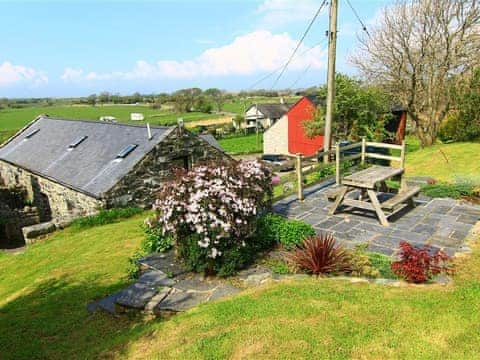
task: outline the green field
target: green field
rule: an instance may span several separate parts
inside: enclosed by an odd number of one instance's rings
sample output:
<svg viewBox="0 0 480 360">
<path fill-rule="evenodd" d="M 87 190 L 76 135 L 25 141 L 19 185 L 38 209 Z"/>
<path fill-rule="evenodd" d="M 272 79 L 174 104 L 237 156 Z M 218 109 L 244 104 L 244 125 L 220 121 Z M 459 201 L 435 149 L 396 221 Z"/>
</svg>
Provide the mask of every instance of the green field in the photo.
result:
<svg viewBox="0 0 480 360">
<path fill-rule="evenodd" d="M 223 111 L 230 112 L 238 114 L 243 114 L 252 104 L 257 103 L 280 103 L 280 97 L 255 97 L 257 98 L 239 99 L 235 99 L 225 103 L 223 107 Z M 294 103 L 301 98 L 297 96 L 288 97 L 283 99 L 288 103 Z"/>
<path fill-rule="evenodd" d="M 257 142 L 257 134 L 252 134 L 245 136 L 236 137 L 221 139 L 218 140 L 219 143 L 226 152 L 233 155 L 246 154 L 255 153 L 259 153 L 263 152 L 263 134 L 259 133 Z"/>
<path fill-rule="evenodd" d="M 271 284 L 249 290 L 235 297 L 202 305 L 185 313 L 169 318 L 149 319 L 131 314 L 115 317 L 102 313 L 89 314 L 85 308 L 88 303 L 122 288 L 128 283 L 126 276 L 127 260 L 139 245 L 143 235 L 140 227 L 144 214 L 121 222 L 82 230 L 71 228 L 61 231 L 30 247 L 22 254 L 0 254 L 0 338 L 2 359 L 48 359 L 126 358 L 193 359 L 253 358 L 258 359 L 285 358 L 328 358 L 337 359 L 358 358 L 429 358 L 473 359 L 478 357 L 480 313 L 477 306 L 480 295 L 480 247 L 473 244 L 474 253 L 470 258 L 460 261 L 454 284 L 447 286 L 412 286 L 396 288 L 366 283 L 353 283 L 325 278 L 315 278 Z"/>
<path fill-rule="evenodd" d="M 179 117 L 183 118 L 185 122 L 219 118 L 220 115 L 201 113 L 197 112 L 185 113 L 175 113 L 171 111 L 153 109 L 144 105 L 139 105 L 135 106 L 131 105 L 83 106 L 45 106 L 29 107 L 17 109 L 6 109 L 0 110 L 0 139 L 4 133 L 9 135 L 27 124 L 40 114 L 46 114 L 55 117 L 62 117 L 76 119 L 98 120 L 100 116 L 115 116 L 119 121 L 138 124 L 148 122 L 154 125 L 169 125 L 176 124 Z M 145 121 L 129 121 L 130 114 L 135 112 L 143 113 L 145 117 Z"/>
</svg>

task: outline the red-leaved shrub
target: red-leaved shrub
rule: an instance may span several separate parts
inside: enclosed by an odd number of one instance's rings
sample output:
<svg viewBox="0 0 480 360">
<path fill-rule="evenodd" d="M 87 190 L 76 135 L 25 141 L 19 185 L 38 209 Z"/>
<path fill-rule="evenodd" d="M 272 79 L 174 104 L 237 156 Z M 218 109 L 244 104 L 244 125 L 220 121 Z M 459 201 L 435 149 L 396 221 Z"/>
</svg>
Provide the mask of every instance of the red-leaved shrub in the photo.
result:
<svg viewBox="0 0 480 360">
<path fill-rule="evenodd" d="M 346 271 L 349 269 L 348 254 L 342 245 L 336 245 L 334 237 L 330 234 L 322 234 L 322 235 L 306 238 L 289 257 L 290 262 L 302 270 L 316 275 L 321 274 L 340 272 Z"/>
<path fill-rule="evenodd" d="M 430 246 L 426 245 L 420 248 L 416 247 L 405 241 L 401 241 L 400 244 L 400 260 L 392 263 L 391 268 L 396 275 L 409 282 L 416 283 L 421 283 L 430 280 L 433 276 L 441 274 L 452 274 L 454 270 L 451 261 L 451 257 L 441 250 L 440 250 L 433 254 Z"/>
</svg>

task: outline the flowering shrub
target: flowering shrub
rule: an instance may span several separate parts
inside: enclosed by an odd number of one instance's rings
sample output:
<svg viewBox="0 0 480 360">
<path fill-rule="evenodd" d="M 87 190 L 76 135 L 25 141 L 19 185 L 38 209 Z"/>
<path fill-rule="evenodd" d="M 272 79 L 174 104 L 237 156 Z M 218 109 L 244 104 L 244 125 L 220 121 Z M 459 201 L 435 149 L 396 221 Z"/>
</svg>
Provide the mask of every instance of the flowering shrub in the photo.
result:
<svg viewBox="0 0 480 360">
<path fill-rule="evenodd" d="M 403 241 L 400 244 L 400 260 L 392 263 L 391 268 L 395 274 L 409 282 L 417 283 L 421 283 L 431 279 L 433 276 L 441 274 L 449 274 L 453 273 L 453 268 L 451 264 L 451 258 L 441 250 L 438 251 L 434 254 L 431 253 L 431 248 L 429 245 L 419 248 L 413 246 L 407 242 Z"/>
<path fill-rule="evenodd" d="M 146 220 L 151 227 L 161 227 L 164 236 L 173 236 L 179 254 L 191 269 L 198 271 L 219 272 L 229 261 L 240 262 L 241 254 L 252 244 L 256 226 L 257 216 L 262 209 L 270 206 L 272 194 L 271 172 L 258 161 L 241 161 L 233 163 L 214 163 L 198 165 L 189 171 L 175 170 L 175 179 L 164 185 L 155 204 L 156 217 Z M 233 264 L 228 264 L 230 270 Z"/>
</svg>

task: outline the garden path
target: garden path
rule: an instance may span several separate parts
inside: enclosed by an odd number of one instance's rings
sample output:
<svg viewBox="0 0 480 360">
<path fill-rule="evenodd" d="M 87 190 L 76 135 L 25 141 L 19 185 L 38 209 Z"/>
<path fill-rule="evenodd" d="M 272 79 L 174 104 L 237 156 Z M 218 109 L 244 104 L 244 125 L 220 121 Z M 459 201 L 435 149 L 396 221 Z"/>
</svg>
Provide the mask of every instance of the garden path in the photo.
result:
<svg viewBox="0 0 480 360">
<path fill-rule="evenodd" d="M 288 218 L 301 220 L 312 225 L 318 233 L 332 233 L 336 239 L 351 248 L 357 244 L 368 243 L 368 250 L 391 255 L 398 249 L 400 241 L 404 240 L 416 245 L 430 244 L 434 248 L 442 248 L 450 255 L 458 252 L 470 250 L 464 245 L 465 239 L 473 228 L 476 222 L 480 220 L 480 206 L 466 203 L 462 201 L 447 198 L 443 199 L 432 199 L 420 195 L 416 200 L 417 207 L 413 208 L 407 208 L 389 218 L 390 227 L 384 227 L 380 225 L 374 212 L 366 210 L 344 206 L 333 216 L 328 215 L 331 205 L 327 198 L 327 192 L 331 191 L 334 185 L 330 180 L 311 187 L 305 190 L 305 201 L 299 202 L 295 196 L 290 196 L 274 204 L 274 211 Z"/>
</svg>

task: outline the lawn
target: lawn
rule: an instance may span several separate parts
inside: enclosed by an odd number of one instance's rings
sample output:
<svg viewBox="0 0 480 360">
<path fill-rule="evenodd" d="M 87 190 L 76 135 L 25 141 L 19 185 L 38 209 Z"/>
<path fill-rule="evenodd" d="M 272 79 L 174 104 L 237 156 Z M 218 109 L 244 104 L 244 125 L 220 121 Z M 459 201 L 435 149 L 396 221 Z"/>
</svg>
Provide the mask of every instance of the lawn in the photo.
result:
<svg viewBox="0 0 480 360">
<path fill-rule="evenodd" d="M 457 179 L 460 180 L 467 178 L 472 180 L 472 176 L 477 176 L 474 180 L 479 181 L 480 171 L 480 143 L 467 143 L 439 144 L 410 153 L 407 152 L 406 165 L 406 174 L 409 176 L 429 176 L 441 181 L 451 182 Z"/>
<path fill-rule="evenodd" d="M 0 342 L 2 346 L 2 359 L 43 358 L 57 359 L 106 357 L 203 359 L 234 358 L 415 358 L 477 358 L 480 338 L 480 314 L 478 302 L 480 295 L 480 247 L 473 245 L 474 255 L 460 263 L 454 285 L 422 287 L 414 286 L 395 288 L 363 283 L 359 284 L 320 278 L 283 282 L 249 290 L 233 298 L 203 305 L 186 313 L 167 319 L 147 320 L 139 316 L 125 315 L 115 318 L 101 313 L 89 314 L 85 308 L 87 302 L 113 292 L 126 284 L 127 259 L 137 247 L 142 236 L 140 226 L 144 214 L 118 223 L 82 230 L 68 229 L 57 233 L 47 240 L 30 247 L 22 254 L 0 254 Z"/>
<path fill-rule="evenodd" d="M 257 134 L 252 134 L 245 136 L 241 136 L 222 139 L 219 139 L 219 143 L 226 152 L 230 154 L 241 154 L 258 153 L 263 152 L 263 134 L 259 132 L 259 138 L 257 142 Z"/>
<path fill-rule="evenodd" d="M 119 121 L 139 124 L 147 122 L 157 125 L 169 125 L 176 124 L 179 117 L 183 118 L 185 122 L 217 118 L 221 115 L 216 115 L 196 112 L 186 113 L 175 113 L 170 111 L 153 109 L 144 105 L 135 106 L 131 105 L 86 106 L 45 106 L 29 107 L 17 109 L 6 109 L 0 110 L 0 130 L 7 130 L 14 131 L 24 126 L 40 114 L 47 114 L 51 116 L 62 117 L 77 119 L 98 120 L 100 116 L 115 116 Z M 130 113 L 135 112 L 143 113 L 146 121 L 130 121 Z"/>
<path fill-rule="evenodd" d="M 108 350 L 111 346 L 120 346 L 137 337 L 142 323 L 135 324 L 128 317 L 114 318 L 103 314 L 89 315 L 85 307 L 92 300 L 100 298 L 121 288 L 128 282 L 126 275 L 128 259 L 138 247 L 143 236 L 140 226 L 145 215 L 141 215 L 118 223 L 97 227 L 84 231 L 78 231 L 72 228 L 58 232 L 51 238 L 28 248 L 26 252 L 17 255 L 0 253 L 0 327 L 1 359 L 40 358 L 48 359 L 73 358 L 95 358 L 98 353 Z"/>
</svg>

